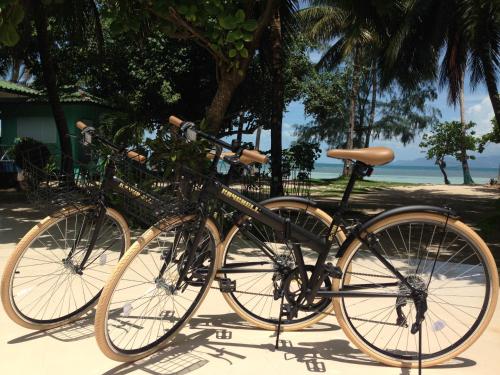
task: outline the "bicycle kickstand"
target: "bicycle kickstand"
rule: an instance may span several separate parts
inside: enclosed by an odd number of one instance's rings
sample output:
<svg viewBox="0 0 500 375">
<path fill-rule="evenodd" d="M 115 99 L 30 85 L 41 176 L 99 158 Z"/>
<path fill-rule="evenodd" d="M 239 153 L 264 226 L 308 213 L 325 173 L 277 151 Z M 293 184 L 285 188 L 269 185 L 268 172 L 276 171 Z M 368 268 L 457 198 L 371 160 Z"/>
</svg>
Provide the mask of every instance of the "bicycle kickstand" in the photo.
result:
<svg viewBox="0 0 500 375">
<path fill-rule="evenodd" d="M 418 375 L 421 375 L 422 373 L 422 325 L 423 324 L 419 323 L 418 336 Z"/>
<path fill-rule="evenodd" d="M 276 336 L 275 349 L 277 350 L 279 347 L 279 338 L 281 330 L 282 319 L 283 313 L 284 293 L 284 291 L 281 291 L 280 307 L 279 311 L 279 315 L 277 329 Z"/>
</svg>

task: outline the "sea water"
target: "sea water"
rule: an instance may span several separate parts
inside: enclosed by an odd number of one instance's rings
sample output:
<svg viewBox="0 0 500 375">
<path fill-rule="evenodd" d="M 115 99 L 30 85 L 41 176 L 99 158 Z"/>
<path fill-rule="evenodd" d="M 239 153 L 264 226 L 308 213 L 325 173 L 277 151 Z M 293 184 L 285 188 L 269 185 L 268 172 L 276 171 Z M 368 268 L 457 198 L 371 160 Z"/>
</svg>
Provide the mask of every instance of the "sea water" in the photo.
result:
<svg viewBox="0 0 500 375">
<path fill-rule="evenodd" d="M 444 178 L 438 167 L 424 166 L 406 166 L 389 165 L 385 166 L 375 167 L 372 176 L 368 178 L 370 180 L 391 182 L 414 183 L 444 184 Z M 341 175 L 343 166 L 342 164 L 324 163 L 315 163 L 315 169 L 311 172 L 311 177 L 317 179 L 327 179 L 336 178 Z M 475 183 L 480 184 L 489 183 L 491 178 L 497 179 L 499 172 L 497 168 L 471 168 L 471 174 Z M 463 176 L 462 167 L 453 167 L 447 167 L 446 171 L 448 178 L 452 184 L 463 184 Z"/>
</svg>

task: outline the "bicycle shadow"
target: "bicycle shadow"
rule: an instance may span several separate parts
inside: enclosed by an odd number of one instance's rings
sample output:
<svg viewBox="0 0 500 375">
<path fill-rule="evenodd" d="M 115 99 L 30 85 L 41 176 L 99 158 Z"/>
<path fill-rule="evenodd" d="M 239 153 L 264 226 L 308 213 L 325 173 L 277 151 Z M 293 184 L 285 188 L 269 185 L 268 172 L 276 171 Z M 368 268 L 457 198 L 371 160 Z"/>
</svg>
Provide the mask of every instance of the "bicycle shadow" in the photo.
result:
<svg viewBox="0 0 500 375">
<path fill-rule="evenodd" d="M 153 375 L 177 375 L 190 373 L 208 364 L 214 360 L 226 361 L 228 365 L 232 365 L 234 361 L 247 359 L 248 349 L 265 350 L 271 352 L 282 352 L 284 361 L 294 361 L 305 366 L 304 370 L 313 373 L 326 373 L 330 369 L 338 367 L 338 363 L 379 367 L 388 367 L 373 360 L 357 349 L 345 339 L 335 339 L 326 341 L 302 342 L 295 343 L 291 340 L 285 338 L 280 340 L 279 348 L 275 350 L 273 334 L 271 334 L 268 342 L 258 344 L 236 341 L 232 333 L 233 329 L 257 329 L 241 321 L 236 314 L 231 313 L 220 316 L 202 315 L 193 319 L 190 324 L 190 328 L 196 328 L 201 330 L 189 335 L 179 334 L 171 346 L 157 352 L 151 356 L 136 362 L 121 364 L 107 371 L 102 375 L 120 375 L 132 373 L 136 371 L 146 372 Z M 472 360 L 459 357 L 450 362 L 435 368 L 461 368 L 473 366 L 477 363 Z M 417 370 L 401 368 L 401 375 L 415 374 Z"/>
<path fill-rule="evenodd" d="M 40 339 L 45 337 L 49 337 L 62 342 L 73 342 L 83 340 L 94 336 L 94 330 L 93 326 L 94 324 L 95 308 L 88 312 L 88 313 L 78 320 L 63 326 L 43 331 L 35 331 L 8 341 L 8 344 L 17 344 L 34 340 Z"/>
<path fill-rule="evenodd" d="M 189 328 L 195 328 L 212 327 L 230 329 L 256 330 L 260 331 L 261 329 L 249 324 L 247 321 L 243 320 L 235 313 L 225 313 L 227 314 L 215 315 L 199 315 L 193 318 L 188 324 Z M 307 328 L 303 331 L 312 332 L 338 331 L 341 328 L 337 325 L 321 321 Z M 326 314 L 330 315 L 334 316 L 334 314 Z"/>
</svg>

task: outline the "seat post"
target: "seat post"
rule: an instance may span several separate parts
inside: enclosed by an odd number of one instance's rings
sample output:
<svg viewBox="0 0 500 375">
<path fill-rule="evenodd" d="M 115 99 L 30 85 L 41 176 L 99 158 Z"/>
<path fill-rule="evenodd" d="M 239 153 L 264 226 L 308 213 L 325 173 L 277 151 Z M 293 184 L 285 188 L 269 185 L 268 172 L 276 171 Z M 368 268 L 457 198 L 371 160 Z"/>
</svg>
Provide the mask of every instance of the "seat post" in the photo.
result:
<svg viewBox="0 0 500 375">
<path fill-rule="evenodd" d="M 350 195 L 351 194 L 358 176 L 360 164 L 357 160 L 354 164 L 351 175 L 343 195 L 340 205 L 341 209 L 346 209 L 347 207 Z"/>
</svg>

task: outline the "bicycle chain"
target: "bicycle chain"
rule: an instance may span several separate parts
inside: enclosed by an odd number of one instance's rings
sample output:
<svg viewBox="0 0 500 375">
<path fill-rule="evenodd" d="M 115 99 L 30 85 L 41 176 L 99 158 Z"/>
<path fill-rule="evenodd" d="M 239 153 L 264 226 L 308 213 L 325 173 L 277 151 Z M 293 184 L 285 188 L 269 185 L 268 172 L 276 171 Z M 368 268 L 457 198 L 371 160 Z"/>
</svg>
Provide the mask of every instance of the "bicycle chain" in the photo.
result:
<svg viewBox="0 0 500 375">
<path fill-rule="evenodd" d="M 234 291 L 233 293 L 245 294 L 249 295 L 262 296 L 270 297 L 274 297 L 273 295 L 267 294 L 256 293 L 252 292 L 242 291 Z M 210 289 L 220 290 L 220 288 L 218 287 L 211 286 Z"/>
<path fill-rule="evenodd" d="M 387 278 L 393 279 L 397 279 L 397 277 L 388 275 L 369 274 L 366 273 L 352 272 L 345 272 L 352 275 L 366 276 L 369 277 Z"/>
</svg>

